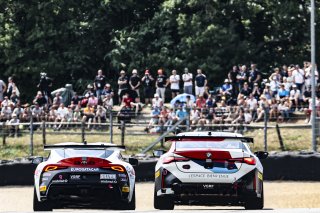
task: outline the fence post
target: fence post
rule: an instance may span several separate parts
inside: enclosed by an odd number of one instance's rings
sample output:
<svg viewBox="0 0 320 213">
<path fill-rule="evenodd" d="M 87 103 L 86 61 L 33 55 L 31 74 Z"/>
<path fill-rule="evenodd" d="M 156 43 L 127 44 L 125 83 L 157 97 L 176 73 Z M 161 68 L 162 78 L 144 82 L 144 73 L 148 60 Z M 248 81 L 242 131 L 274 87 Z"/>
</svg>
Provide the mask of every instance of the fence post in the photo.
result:
<svg viewBox="0 0 320 213">
<path fill-rule="evenodd" d="M 267 128 L 268 120 L 269 108 L 267 107 L 263 104 L 264 114 L 264 150 L 266 153 L 268 149 L 267 146 Z"/>
<path fill-rule="evenodd" d="M 33 138 L 33 130 L 34 132 L 33 125 L 33 116 L 31 110 L 30 113 L 30 156 L 33 156 L 33 141 L 34 143 Z"/>
<path fill-rule="evenodd" d="M 81 131 L 82 143 L 85 143 L 85 123 L 83 120 L 81 123 Z"/>
<path fill-rule="evenodd" d="M 45 121 L 42 121 L 42 131 L 43 145 L 46 145 L 46 125 Z"/>
<path fill-rule="evenodd" d="M 125 122 L 123 121 L 121 121 L 121 145 L 124 146 L 125 134 Z"/>
<path fill-rule="evenodd" d="M 6 125 L 4 121 L 2 124 L 2 133 L 3 145 L 6 145 Z"/>
<path fill-rule="evenodd" d="M 280 129 L 278 124 L 276 124 L 276 129 L 279 141 L 280 145 L 281 151 L 285 151 L 285 146 L 284 148 L 283 140 L 281 134 Z"/>
<path fill-rule="evenodd" d="M 113 117 L 112 110 L 110 110 L 109 118 L 110 122 L 110 143 L 113 143 Z"/>
</svg>

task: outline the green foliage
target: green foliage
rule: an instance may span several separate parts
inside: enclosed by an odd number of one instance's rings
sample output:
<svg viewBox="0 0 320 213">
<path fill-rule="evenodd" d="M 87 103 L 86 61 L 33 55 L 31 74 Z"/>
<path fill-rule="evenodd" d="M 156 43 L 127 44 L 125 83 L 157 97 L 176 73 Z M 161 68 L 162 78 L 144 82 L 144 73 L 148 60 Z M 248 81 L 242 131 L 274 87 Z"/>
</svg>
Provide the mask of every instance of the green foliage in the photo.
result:
<svg viewBox="0 0 320 213">
<path fill-rule="evenodd" d="M 309 1 L 303 0 L 296 1 L 254 0 L 243 1 L 225 0 L 157 0 L 150 1 L 140 0 L 95 0 L 91 1 L 77 0 L 53 0 L 49 1 L 31 0 L 27 1 L 17 0 L 0 0 L 0 78 L 4 78 L 14 74 L 23 94 L 28 94 L 26 98 L 30 98 L 35 92 L 40 72 L 47 72 L 54 80 L 54 88 L 62 86 L 66 83 L 74 83 L 91 81 L 100 67 L 104 70 L 109 82 L 115 84 L 120 68 L 130 71 L 135 67 L 141 70 L 148 68 L 153 72 L 161 66 L 168 74 L 173 67 L 181 71 L 185 66 L 194 72 L 197 67 L 202 68 L 209 78 L 212 85 L 217 85 L 224 78 L 233 64 L 237 64 L 255 62 L 263 72 L 269 72 L 270 67 L 277 66 L 286 63 L 299 63 L 310 58 Z M 316 6 L 318 15 L 320 9 Z M 318 41 L 317 50 L 320 45 Z"/>
</svg>

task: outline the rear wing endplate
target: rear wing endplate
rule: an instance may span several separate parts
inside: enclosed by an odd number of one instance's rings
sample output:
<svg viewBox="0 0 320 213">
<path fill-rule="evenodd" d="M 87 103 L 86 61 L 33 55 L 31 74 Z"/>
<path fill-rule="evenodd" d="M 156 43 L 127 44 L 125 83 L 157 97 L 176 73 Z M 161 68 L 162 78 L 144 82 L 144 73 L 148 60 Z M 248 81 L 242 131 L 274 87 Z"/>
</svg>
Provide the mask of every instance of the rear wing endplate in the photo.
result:
<svg viewBox="0 0 320 213">
<path fill-rule="evenodd" d="M 184 139 L 200 139 L 198 140 L 204 139 L 208 140 L 209 139 L 223 140 L 224 139 L 236 139 L 242 141 L 240 142 L 250 143 L 254 143 L 254 139 L 250 137 L 242 137 L 224 136 L 172 136 L 168 137 L 165 137 L 165 141 L 167 142 L 180 141 Z"/>
</svg>

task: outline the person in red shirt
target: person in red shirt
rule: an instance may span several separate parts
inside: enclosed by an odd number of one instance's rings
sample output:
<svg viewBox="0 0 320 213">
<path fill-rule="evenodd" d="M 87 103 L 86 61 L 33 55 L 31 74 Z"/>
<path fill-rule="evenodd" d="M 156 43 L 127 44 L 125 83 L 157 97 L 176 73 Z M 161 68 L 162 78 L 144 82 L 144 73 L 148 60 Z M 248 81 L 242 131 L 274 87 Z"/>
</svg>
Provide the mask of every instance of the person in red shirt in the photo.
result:
<svg viewBox="0 0 320 213">
<path fill-rule="evenodd" d="M 133 100 L 129 95 L 128 93 L 125 93 L 124 97 L 123 95 L 122 105 L 126 106 L 127 107 L 131 108 L 131 104 L 129 103 L 133 102 Z"/>
<path fill-rule="evenodd" d="M 196 108 L 201 109 L 201 108 L 205 108 L 206 104 L 206 100 L 204 99 L 203 95 L 201 95 L 197 98 L 196 103 Z"/>
</svg>

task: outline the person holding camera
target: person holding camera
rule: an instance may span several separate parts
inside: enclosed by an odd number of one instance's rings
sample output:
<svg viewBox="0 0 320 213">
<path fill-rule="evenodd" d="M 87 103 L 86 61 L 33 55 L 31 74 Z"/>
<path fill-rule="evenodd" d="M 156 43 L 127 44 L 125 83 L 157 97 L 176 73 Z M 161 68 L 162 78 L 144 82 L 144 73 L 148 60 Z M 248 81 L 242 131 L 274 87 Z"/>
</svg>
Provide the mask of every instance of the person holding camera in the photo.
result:
<svg viewBox="0 0 320 213">
<path fill-rule="evenodd" d="M 153 85 L 154 79 L 150 73 L 149 70 L 145 70 L 145 74 L 141 80 L 143 84 L 144 88 L 145 100 L 145 105 L 151 104 L 151 100 L 152 100 L 154 93 L 153 89 L 154 91 Z"/>
</svg>

